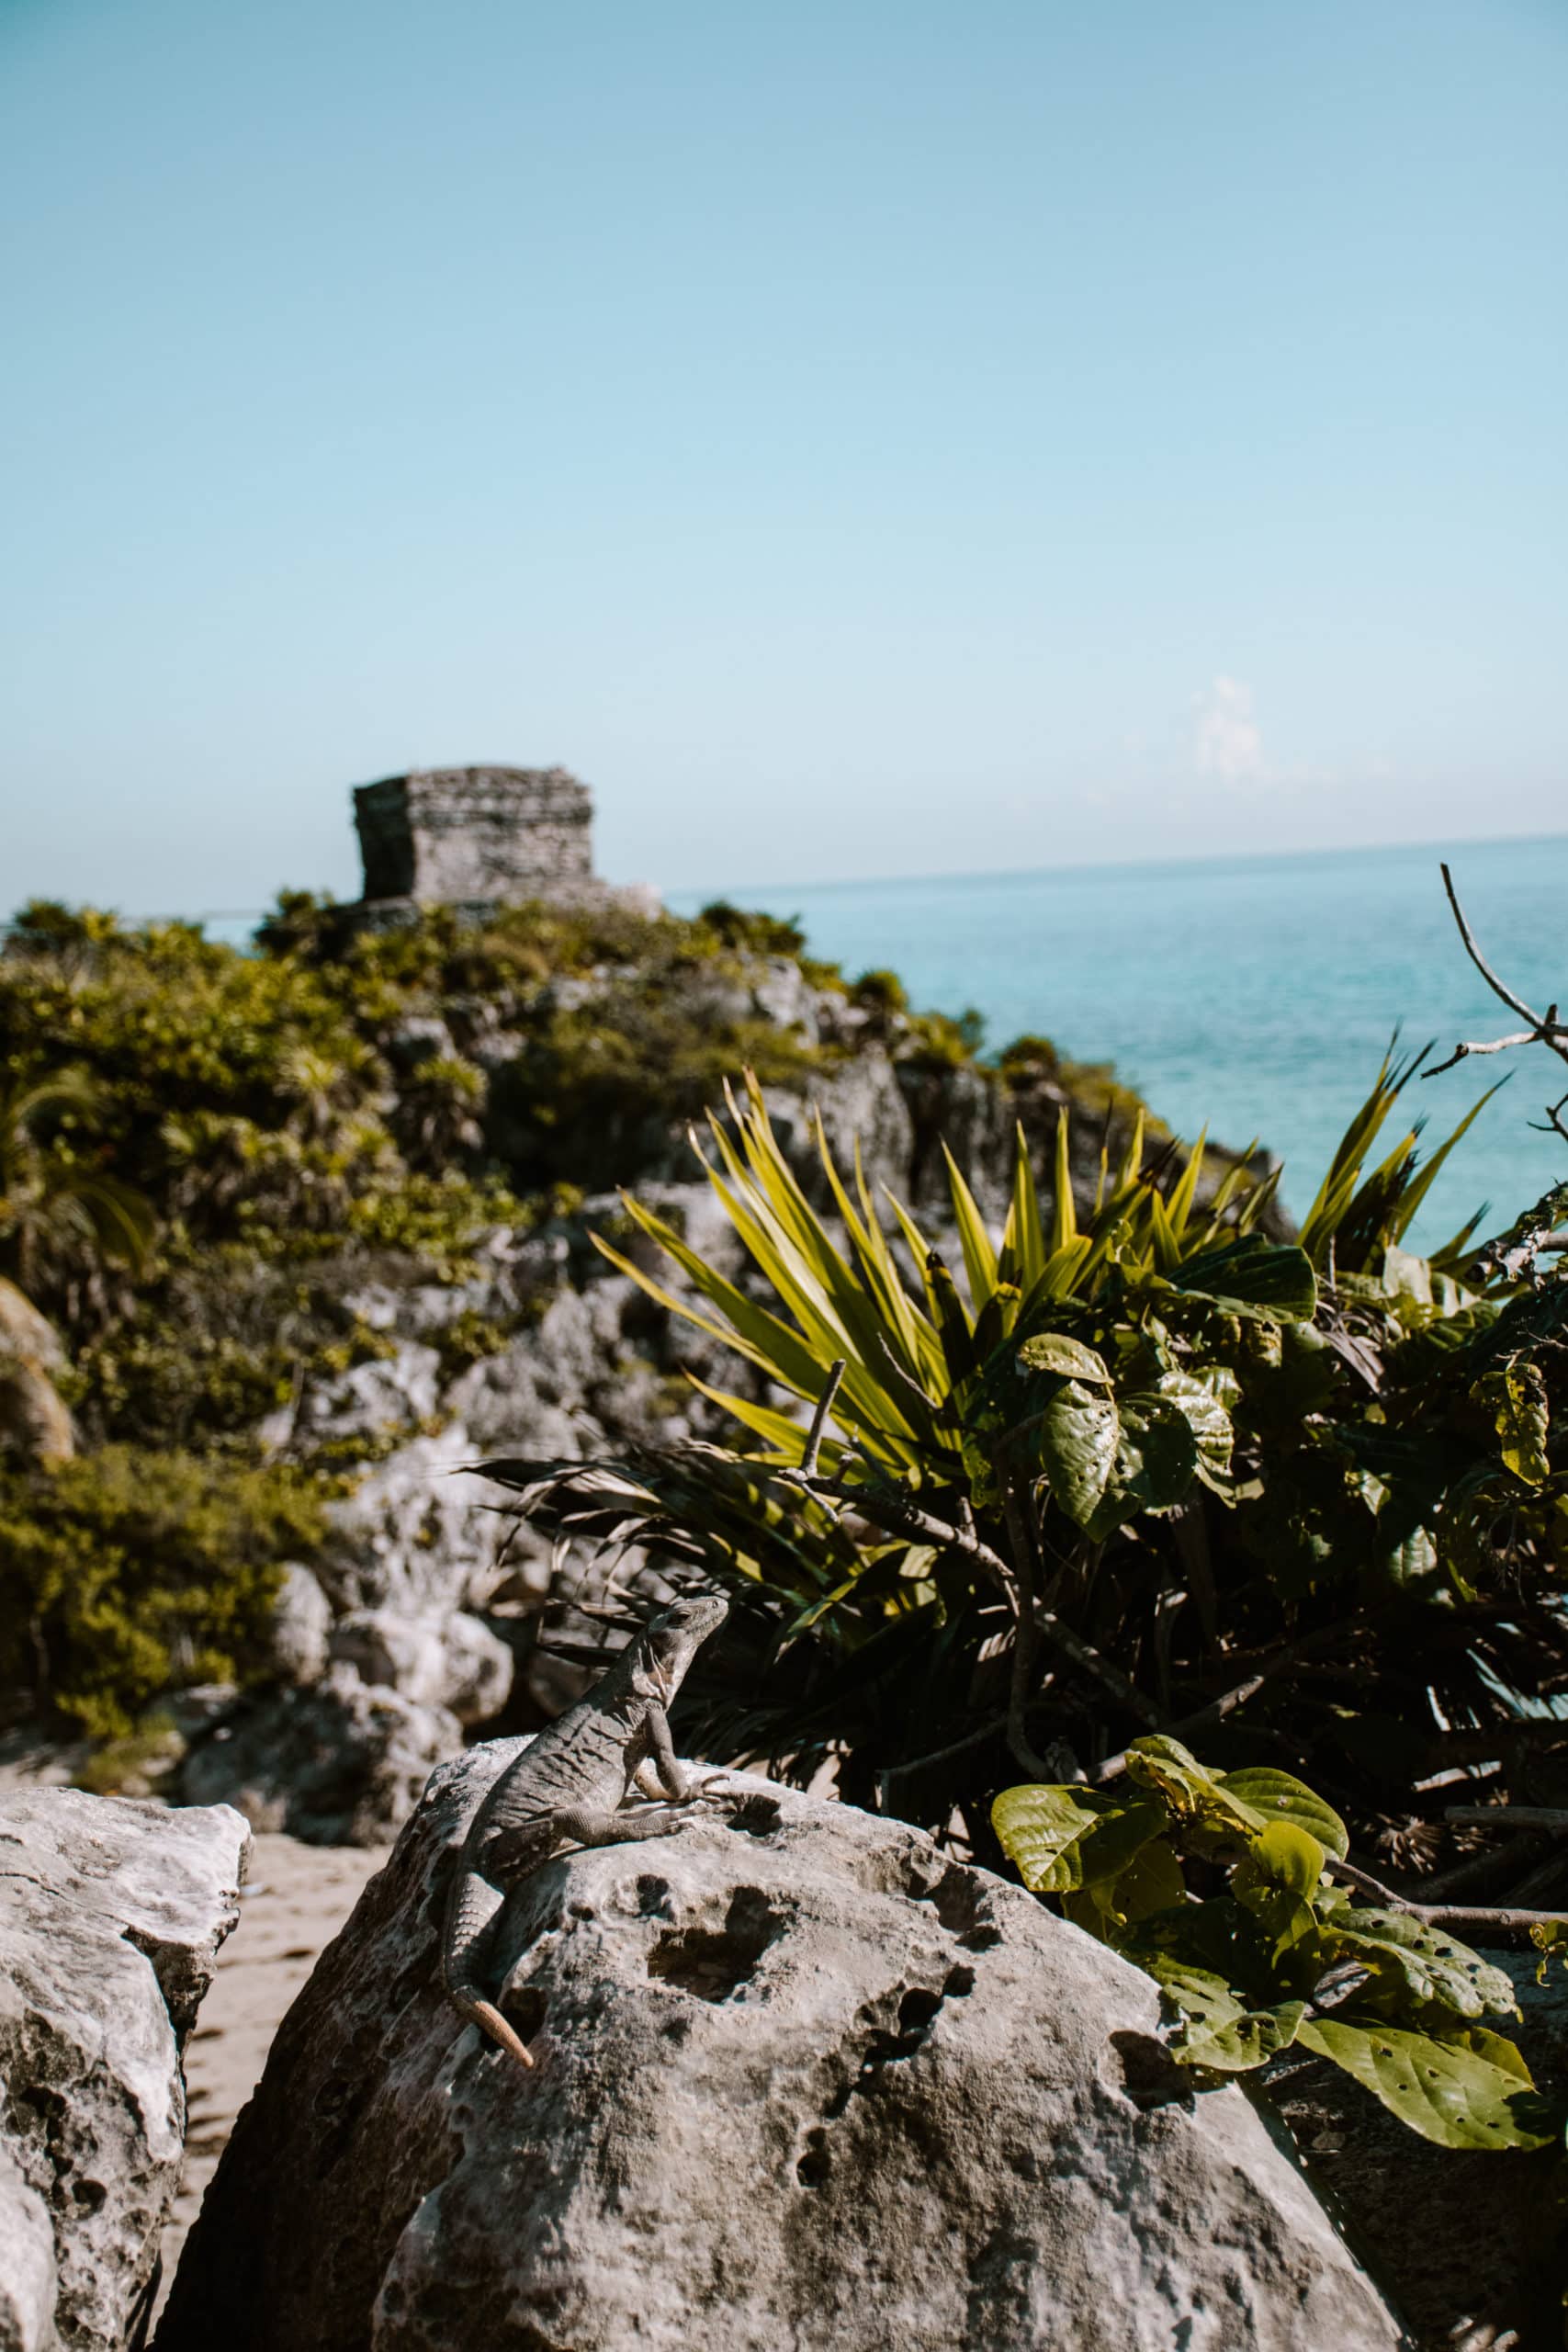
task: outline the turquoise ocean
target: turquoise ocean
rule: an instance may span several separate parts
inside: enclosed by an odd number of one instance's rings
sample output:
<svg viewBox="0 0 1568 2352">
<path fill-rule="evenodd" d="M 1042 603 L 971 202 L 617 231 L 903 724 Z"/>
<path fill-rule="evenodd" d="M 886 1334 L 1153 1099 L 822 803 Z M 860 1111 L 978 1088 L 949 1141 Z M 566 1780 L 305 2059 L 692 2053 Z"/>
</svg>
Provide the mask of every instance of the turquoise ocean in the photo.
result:
<svg viewBox="0 0 1568 2352">
<path fill-rule="evenodd" d="M 1489 992 L 1466 957 L 1443 891 L 1438 863 L 1446 857 L 1481 947 L 1505 979 L 1538 1010 L 1568 995 L 1568 836 L 1551 838 L 797 887 L 739 876 L 725 890 L 666 893 L 672 909 L 685 913 L 717 897 L 801 920 L 812 950 L 853 975 L 875 967 L 897 970 L 917 1005 L 954 1014 L 972 1007 L 985 1018 L 987 1050 L 1027 1032 L 1050 1037 L 1072 1059 L 1111 1062 L 1184 1137 L 1201 1130 L 1236 1147 L 1256 1138 L 1284 1159 L 1283 1199 L 1298 1216 L 1306 1207 L 1347 1121 L 1365 1094 L 1396 1026 L 1403 1049 L 1434 1040 L 1439 1060 L 1460 1038 L 1491 1038 L 1520 1025 Z M 1421 1116 L 1435 1145 L 1498 1076 L 1512 1074 L 1444 1169 L 1410 1238 L 1416 1247 L 1436 1248 L 1484 1201 L 1498 1226 L 1568 1174 L 1568 1145 L 1530 1126 L 1568 1087 L 1568 1069 L 1537 1046 L 1410 1083 L 1402 1126 Z"/>
</svg>

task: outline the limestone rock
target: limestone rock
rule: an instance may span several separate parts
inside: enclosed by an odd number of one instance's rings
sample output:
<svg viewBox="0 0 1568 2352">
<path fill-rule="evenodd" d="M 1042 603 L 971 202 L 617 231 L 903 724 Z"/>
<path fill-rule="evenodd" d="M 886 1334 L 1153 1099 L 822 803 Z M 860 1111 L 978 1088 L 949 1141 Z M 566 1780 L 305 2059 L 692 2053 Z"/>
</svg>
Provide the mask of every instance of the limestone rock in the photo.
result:
<svg viewBox="0 0 1568 2352">
<path fill-rule="evenodd" d="M 299 1563 L 288 1563 L 273 1605 L 271 1649 L 278 1671 L 288 1682 L 303 1685 L 319 1679 L 328 1668 L 332 1607 L 316 1577 Z"/>
<path fill-rule="evenodd" d="M 435 1982 L 436 1934 L 452 1852 L 473 1804 L 519 1744 L 499 1741 L 446 1767 L 280 2030 L 262 2084 L 223 2159 L 175 2280 L 158 2352 L 1305 2352 L 1396 2346 L 1400 2333 L 1288 2156 L 1237 2087 L 1199 2094 L 1165 2051 L 1156 1987 L 1118 1958 L 989 1873 L 952 1864 L 919 1832 L 736 1775 L 734 1814 L 660 1840 L 570 1855 L 516 1889 L 500 1917 L 488 1971 L 538 2058 L 527 2075 L 451 2012 Z"/>
<path fill-rule="evenodd" d="M 227 1808 L 178 1811 L 64 1789 L 12 1787 L 0 1793 L 0 2064 L 6 2100 L 0 2128 L 0 2346 L 21 2352 L 63 2345 L 73 2352 L 118 2352 L 134 2335 L 153 2289 L 160 2233 L 177 2185 L 186 2118 L 178 2052 L 211 1977 L 217 1949 L 238 1917 L 237 1890 L 249 1842 L 243 1820 Z"/>
<path fill-rule="evenodd" d="M 74 1436 L 71 1416 L 55 1385 L 54 1375 L 63 1367 L 64 1354 L 59 1337 L 48 1320 L 13 1283 L 0 1277 L 0 1448 L 14 1443 L 25 1460 L 51 1467 L 73 1457 Z"/>
<path fill-rule="evenodd" d="M 349 1612 L 333 1629 L 331 1655 L 352 1665 L 365 1683 L 389 1685 L 417 1704 L 446 1708 L 463 1725 L 483 1722 L 498 1713 L 506 1702 L 513 1677 L 512 1651 L 479 1620 L 460 1611 L 435 1620 L 408 1619 L 386 1610 Z"/>
<path fill-rule="evenodd" d="M 52 2221 L 45 2199 L 31 2187 L 8 2147 L 0 2140 L 0 2352 L 54 2352 L 59 2342 L 54 2321 L 58 2288 Z"/>
<path fill-rule="evenodd" d="M 257 1830 L 285 1830 L 310 1844 L 381 1844 L 410 1816 L 433 1766 L 460 1750 L 463 1734 L 456 1716 L 440 1705 L 419 1704 L 389 1687 L 366 1684 L 351 1666 L 337 1660 L 314 1687 L 244 1695 L 192 1742 L 181 1767 L 181 1791 L 188 1803 L 232 1804 Z"/>
</svg>

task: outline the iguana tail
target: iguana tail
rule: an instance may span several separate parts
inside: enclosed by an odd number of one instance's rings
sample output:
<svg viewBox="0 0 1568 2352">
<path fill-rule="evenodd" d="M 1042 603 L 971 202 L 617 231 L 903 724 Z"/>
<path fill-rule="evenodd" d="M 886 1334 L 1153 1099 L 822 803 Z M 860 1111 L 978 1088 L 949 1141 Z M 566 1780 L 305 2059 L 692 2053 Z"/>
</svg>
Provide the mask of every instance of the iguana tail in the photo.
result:
<svg viewBox="0 0 1568 2352">
<path fill-rule="evenodd" d="M 460 2014 L 473 2022 L 526 2070 L 536 2064 L 526 2045 L 492 2001 L 484 1996 L 473 1977 L 474 1955 L 503 1898 L 475 1871 L 462 1870 L 452 1886 L 443 1936 L 442 1972 L 447 1996 Z"/>
<path fill-rule="evenodd" d="M 449 1996 L 459 2012 L 476 2023 L 502 2049 L 526 2069 L 532 2070 L 536 2063 L 528 2048 L 498 2008 L 485 1997 L 466 1989 L 448 1986 Z"/>
</svg>

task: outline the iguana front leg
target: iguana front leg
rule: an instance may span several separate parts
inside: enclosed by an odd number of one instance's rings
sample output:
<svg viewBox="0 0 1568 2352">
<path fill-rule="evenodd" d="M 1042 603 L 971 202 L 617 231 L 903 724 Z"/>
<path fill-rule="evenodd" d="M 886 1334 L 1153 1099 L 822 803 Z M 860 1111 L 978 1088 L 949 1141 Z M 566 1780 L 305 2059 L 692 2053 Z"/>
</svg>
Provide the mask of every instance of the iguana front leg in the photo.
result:
<svg viewBox="0 0 1568 2352">
<path fill-rule="evenodd" d="M 700 1804 L 716 1783 L 727 1778 L 722 1772 L 705 1775 L 695 1781 L 689 1778 L 675 1757 L 668 1719 L 661 1706 L 649 1705 L 644 1724 L 649 1753 L 635 1777 L 637 1786 L 649 1795 L 662 1794 L 682 1804 Z M 656 1786 L 650 1790 L 644 1774 L 652 1774 Z"/>
<path fill-rule="evenodd" d="M 588 1806 L 566 1806 L 498 1834 L 484 1850 L 481 1866 L 486 1876 L 495 1884 L 509 1887 L 535 1871 L 558 1845 L 596 1848 L 672 1835 L 710 1801 L 705 1789 L 690 1792 L 680 1802 L 622 1806 L 613 1810 Z"/>
</svg>

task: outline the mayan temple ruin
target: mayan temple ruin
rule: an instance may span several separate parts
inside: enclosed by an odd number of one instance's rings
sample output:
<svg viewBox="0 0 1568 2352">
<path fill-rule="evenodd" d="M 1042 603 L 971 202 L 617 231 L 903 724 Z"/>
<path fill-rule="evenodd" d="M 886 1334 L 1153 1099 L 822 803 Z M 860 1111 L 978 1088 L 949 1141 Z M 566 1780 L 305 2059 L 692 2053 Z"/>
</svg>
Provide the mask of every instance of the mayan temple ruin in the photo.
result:
<svg viewBox="0 0 1568 2352">
<path fill-rule="evenodd" d="M 413 772 L 358 786 L 353 797 L 364 870 L 361 918 L 376 924 L 396 923 L 424 905 L 447 905 L 479 920 L 503 905 L 532 899 L 582 906 L 630 896 L 644 903 L 649 894 L 615 892 L 594 874 L 592 835 L 593 809 L 591 789 L 563 768 L 467 767 Z"/>
</svg>

